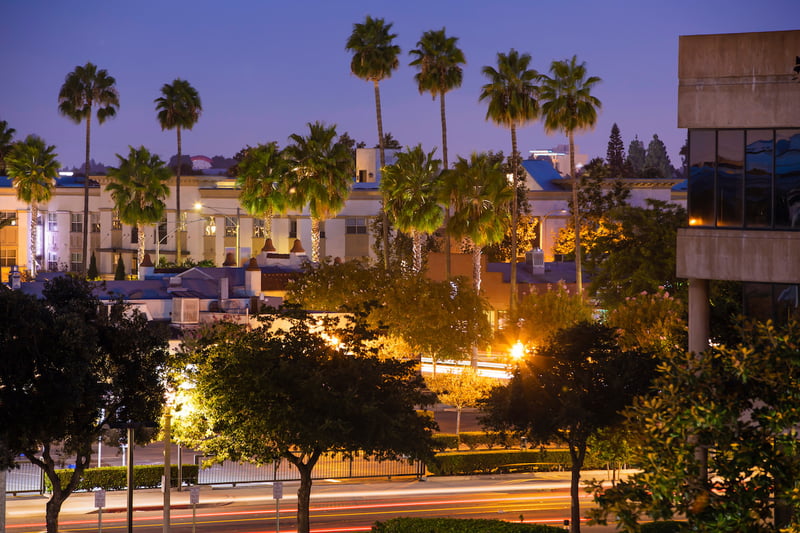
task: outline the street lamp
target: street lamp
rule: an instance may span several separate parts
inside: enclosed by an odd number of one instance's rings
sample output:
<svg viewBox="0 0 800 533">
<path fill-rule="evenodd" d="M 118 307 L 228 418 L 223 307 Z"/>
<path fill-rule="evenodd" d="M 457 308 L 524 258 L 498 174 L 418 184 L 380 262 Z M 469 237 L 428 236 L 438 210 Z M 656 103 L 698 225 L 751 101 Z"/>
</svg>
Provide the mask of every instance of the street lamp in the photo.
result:
<svg viewBox="0 0 800 533">
<path fill-rule="evenodd" d="M 562 214 L 566 214 L 567 210 L 563 208 L 558 208 L 550 211 L 541 217 L 541 221 L 539 231 L 539 246 L 544 253 L 545 223 L 549 216 L 557 213 Z"/>
<path fill-rule="evenodd" d="M 204 209 L 204 208 L 223 215 L 227 219 L 229 218 L 235 220 L 235 244 L 236 266 L 240 266 L 241 261 L 240 254 L 240 209 L 237 205 L 235 218 L 232 216 L 225 213 L 220 209 L 209 206 L 206 206 L 199 202 L 194 204 L 194 209 L 199 212 Z"/>
</svg>

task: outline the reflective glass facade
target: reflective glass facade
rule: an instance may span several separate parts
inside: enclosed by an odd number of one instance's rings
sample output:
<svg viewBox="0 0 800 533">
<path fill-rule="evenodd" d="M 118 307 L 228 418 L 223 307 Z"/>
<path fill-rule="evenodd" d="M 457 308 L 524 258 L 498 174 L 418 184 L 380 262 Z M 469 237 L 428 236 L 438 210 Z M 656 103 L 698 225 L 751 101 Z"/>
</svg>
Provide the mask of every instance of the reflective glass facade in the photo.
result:
<svg viewBox="0 0 800 533">
<path fill-rule="evenodd" d="M 689 130 L 689 182 L 688 205 L 691 226 L 730 228 L 800 229 L 800 129 L 752 129 L 704 130 Z"/>
</svg>

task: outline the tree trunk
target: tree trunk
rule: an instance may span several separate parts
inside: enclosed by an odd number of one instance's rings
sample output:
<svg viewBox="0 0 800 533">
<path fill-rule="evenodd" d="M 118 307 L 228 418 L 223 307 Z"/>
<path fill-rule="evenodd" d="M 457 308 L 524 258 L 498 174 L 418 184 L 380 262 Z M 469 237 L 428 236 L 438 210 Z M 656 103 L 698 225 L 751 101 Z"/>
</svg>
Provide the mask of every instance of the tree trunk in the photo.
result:
<svg viewBox="0 0 800 533">
<path fill-rule="evenodd" d="M 318 263 L 320 259 L 320 220 L 312 216 L 311 221 L 311 249 L 312 253 L 311 258 L 312 262 Z"/>
<path fill-rule="evenodd" d="M 145 244 L 144 225 L 140 222 L 136 223 L 137 231 L 137 241 L 138 239 L 137 248 L 137 275 L 139 271 L 139 267 L 144 259 L 145 249 Z"/>
<path fill-rule="evenodd" d="M 511 239 L 511 262 L 510 281 L 511 289 L 509 313 L 513 316 L 517 306 L 517 257 L 518 253 L 517 246 L 518 204 L 517 197 L 518 191 L 517 184 L 518 164 L 516 127 L 512 123 L 511 127 L 512 145 L 512 171 L 513 175 L 512 182 L 513 191 L 512 204 Z"/>
<path fill-rule="evenodd" d="M 382 176 L 382 171 L 385 165 L 385 157 L 384 140 L 381 105 L 379 84 L 379 80 L 375 79 L 374 84 L 377 122 L 379 141 L 378 143 L 379 149 L 380 171 Z M 389 269 L 389 249 L 388 226 L 388 218 L 385 207 L 382 201 L 381 209 L 382 231 L 383 255 L 383 261 L 384 269 Z"/>
<path fill-rule="evenodd" d="M 46 444 L 43 448 L 41 458 L 37 458 L 33 453 L 25 453 L 26 458 L 41 469 L 50 481 L 52 488 L 52 494 L 46 505 L 46 533 L 57 533 L 59 516 L 60 511 L 65 500 L 74 492 L 91 460 L 91 448 L 77 454 L 74 471 L 72 477 L 66 486 L 62 486 L 56 471 L 56 464 L 50 454 L 50 445 Z"/>
<path fill-rule="evenodd" d="M 578 295 L 583 296 L 582 283 L 582 272 L 581 233 L 581 222 L 580 211 L 578 203 L 578 180 L 576 173 L 574 154 L 574 135 L 572 131 L 568 132 L 570 156 L 570 170 L 572 181 L 572 189 L 573 211 L 575 231 L 575 257 L 576 279 L 576 288 Z"/>
<path fill-rule="evenodd" d="M 297 533 L 310 533 L 310 499 L 312 484 L 312 471 L 321 454 L 321 451 L 314 451 L 308 457 L 307 461 L 303 463 L 303 456 L 297 456 L 291 453 L 283 455 L 298 469 L 300 476 L 300 483 L 297 494 Z"/>
<path fill-rule="evenodd" d="M 91 121 L 92 115 L 90 102 L 89 107 L 89 113 L 86 119 L 86 139 L 85 162 L 84 197 L 83 238 L 82 256 L 83 269 L 82 273 L 85 275 L 88 269 L 88 236 L 89 214 L 89 185 L 90 163 L 90 139 Z"/>
<path fill-rule="evenodd" d="M 473 282 L 476 292 L 479 292 L 481 287 L 481 264 L 482 250 L 477 244 L 473 243 Z"/>
<path fill-rule="evenodd" d="M 182 148 L 181 133 L 180 125 L 176 127 L 177 135 L 177 158 L 178 156 L 176 174 L 176 228 L 175 232 L 176 238 L 176 264 L 180 266 L 182 257 L 181 242 L 181 233 L 182 223 L 180 197 L 181 171 Z"/>
<path fill-rule="evenodd" d="M 447 229 L 449 223 L 450 217 L 451 201 L 445 207 L 444 218 L 445 226 L 445 279 L 449 280 L 451 277 L 451 239 Z M 442 127 L 442 152 L 443 170 L 448 170 L 447 136 L 447 131 L 445 107 L 445 92 L 440 93 L 440 111 Z"/>
<path fill-rule="evenodd" d="M 580 482 L 580 474 L 584 462 L 586 450 L 586 443 L 575 444 L 570 441 L 569 448 L 572 463 L 571 470 L 571 484 L 570 488 L 571 506 L 570 533 L 580 533 L 580 521 L 581 517 L 579 496 Z"/>
<path fill-rule="evenodd" d="M 38 206 L 35 201 L 30 204 L 31 219 L 30 222 L 30 238 L 29 247 L 30 259 L 29 257 L 31 275 L 35 277 L 36 273 L 36 252 L 37 230 Z"/>
<path fill-rule="evenodd" d="M 412 230 L 412 238 L 413 260 L 413 269 L 415 273 L 419 273 L 422 268 L 421 236 L 421 235 L 417 230 Z"/>
</svg>

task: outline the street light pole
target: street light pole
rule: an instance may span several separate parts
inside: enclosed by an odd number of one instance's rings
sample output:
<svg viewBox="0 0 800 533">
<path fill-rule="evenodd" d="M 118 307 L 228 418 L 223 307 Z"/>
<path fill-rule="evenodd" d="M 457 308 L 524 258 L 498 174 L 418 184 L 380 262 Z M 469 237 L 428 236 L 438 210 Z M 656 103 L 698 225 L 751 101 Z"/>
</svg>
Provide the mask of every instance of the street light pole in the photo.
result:
<svg viewBox="0 0 800 533">
<path fill-rule="evenodd" d="M 164 472 L 162 485 L 163 495 L 163 533 L 170 533 L 170 502 L 171 480 L 171 406 L 167 403 L 164 426 Z"/>
</svg>

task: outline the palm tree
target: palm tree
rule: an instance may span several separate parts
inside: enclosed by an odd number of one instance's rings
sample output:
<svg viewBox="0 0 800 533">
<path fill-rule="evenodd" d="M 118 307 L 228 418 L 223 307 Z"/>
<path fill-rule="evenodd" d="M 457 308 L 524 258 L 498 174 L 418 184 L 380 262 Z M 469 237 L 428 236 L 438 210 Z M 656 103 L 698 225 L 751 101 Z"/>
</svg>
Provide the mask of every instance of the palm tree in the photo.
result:
<svg viewBox="0 0 800 533">
<path fill-rule="evenodd" d="M 91 123 L 93 108 L 97 107 L 97 119 L 99 124 L 103 124 L 106 119 L 114 117 L 119 106 L 119 95 L 115 85 L 115 78 L 109 75 L 105 69 L 98 69 L 92 62 L 82 66 L 78 66 L 66 76 L 65 81 L 60 90 L 58 98 L 59 104 L 58 111 L 78 124 L 85 120 L 86 124 L 84 197 L 83 228 L 83 246 L 82 250 L 83 272 L 87 271 L 88 257 L 89 195 L 90 153 L 90 144 Z"/>
<path fill-rule="evenodd" d="M 4 120 L 0 122 L 0 175 L 5 175 L 6 169 L 5 159 L 12 146 L 12 142 L 13 136 L 16 130 L 8 127 L 8 122 Z"/>
<path fill-rule="evenodd" d="M 448 168 L 447 132 L 445 96 L 448 91 L 461 86 L 463 77 L 462 65 L 466 63 L 464 53 L 457 45 L 458 37 L 447 37 L 444 29 L 437 31 L 431 30 L 424 33 L 417 44 L 418 48 L 410 51 L 410 55 L 416 57 L 409 65 L 418 67 L 419 71 L 415 76 L 420 94 L 424 92 L 430 92 L 433 98 L 440 97 L 440 110 L 442 129 L 442 150 L 443 170 Z M 450 239 L 447 234 L 445 238 L 446 276 L 448 280 L 451 274 Z M 449 202 L 445 207 L 445 225 L 449 220 L 451 206 Z"/>
<path fill-rule="evenodd" d="M 154 100 L 158 112 L 157 117 L 163 131 L 169 129 L 175 129 L 177 136 L 176 194 L 176 263 L 181 264 L 181 240 L 179 231 L 183 223 L 180 202 L 180 190 L 182 151 L 181 129 L 191 130 L 198 120 L 202 110 L 202 106 L 198 92 L 187 81 L 177 78 L 170 84 L 164 84 L 161 89 L 162 96 Z"/>
<path fill-rule="evenodd" d="M 16 190 L 17 198 L 29 204 L 30 210 L 30 237 L 29 268 L 32 275 L 36 275 L 36 255 L 38 208 L 38 204 L 49 201 L 51 197 L 60 164 L 56 159 L 55 146 L 46 144 L 44 140 L 34 135 L 30 135 L 22 142 L 18 142 L 13 145 L 6 158 L 8 174 L 11 179 Z"/>
<path fill-rule="evenodd" d="M 578 293 L 582 294 L 582 276 L 580 231 L 581 221 L 578 205 L 578 185 L 574 157 L 575 150 L 574 141 L 574 131 L 593 128 L 597 119 L 597 110 L 601 107 L 601 103 L 590 91 L 602 80 L 598 77 L 587 77 L 587 73 L 585 63 L 577 64 L 577 57 L 573 56 L 571 60 L 553 61 L 550 68 L 551 76 L 544 76 L 541 89 L 542 107 L 545 130 L 548 133 L 559 131 L 566 133 L 568 137 L 570 154 L 570 176 L 572 180 L 572 199 L 575 233 L 576 286 Z"/>
<path fill-rule="evenodd" d="M 479 100 L 488 100 L 486 119 L 509 128 L 511 132 L 512 144 L 511 160 L 512 164 L 514 201 L 512 203 L 511 238 L 511 288 L 510 305 L 512 312 L 517 303 L 517 242 L 518 204 L 517 200 L 519 172 L 519 154 L 517 148 L 516 128 L 537 119 L 539 108 L 537 100 L 538 87 L 536 83 L 540 78 L 538 71 L 528 68 L 532 57 L 528 54 L 520 54 L 512 48 L 508 54 L 497 53 L 498 69 L 486 65 L 481 72 L 489 79 L 489 83 L 483 86 Z"/>
<path fill-rule="evenodd" d="M 263 216 L 265 224 L 265 239 L 272 239 L 272 219 L 275 212 L 284 213 L 287 208 L 289 182 L 292 175 L 290 164 L 275 142 L 271 142 L 253 147 L 247 147 L 244 152 L 244 156 L 237 166 L 238 175 L 237 180 L 237 185 L 240 189 L 240 204 L 252 215 Z"/>
<path fill-rule="evenodd" d="M 352 160 L 349 149 L 344 143 L 335 141 L 337 137 L 335 125 L 328 127 L 319 122 L 307 124 L 309 128 L 309 134 L 306 138 L 298 134 L 289 135 L 292 143 L 285 150 L 294 174 L 288 199 L 288 206 L 301 210 L 308 204 L 312 226 L 312 261 L 316 262 L 320 261 L 320 223 L 336 214 L 343 208 L 348 196 L 352 179 Z"/>
<path fill-rule="evenodd" d="M 374 87 L 379 145 L 379 152 L 381 172 L 385 164 L 385 153 L 379 82 L 391 76 L 393 70 L 397 69 L 399 65 L 398 57 L 401 52 L 400 47 L 392 42 L 398 35 L 390 33 L 393 24 L 384 22 L 383 18 L 373 18 L 368 15 L 363 23 L 355 23 L 351 34 L 346 43 L 346 49 L 354 54 L 351 63 L 351 72 L 362 79 L 373 82 Z M 388 238 L 388 218 L 385 209 L 382 212 L 382 223 L 383 258 L 384 268 L 388 269 L 389 262 L 388 251 L 389 247 Z"/>
<path fill-rule="evenodd" d="M 445 173 L 443 195 L 447 198 L 455 198 L 453 213 L 448 231 L 457 238 L 467 238 L 471 242 L 473 250 L 473 269 L 475 290 L 480 290 L 481 282 L 481 257 L 482 247 L 502 241 L 509 227 L 508 207 L 514 200 L 514 191 L 503 170 L 501 161 L 486 154 L 473 152 L 469 160 L 459 157 L 453 168 Z"/>
<path fill-rule="evenodd" d="M 157 223 L 162 220 L 166 208 L 165 199 L 169 194 L 168 182 L 171 174 L 170 170 L 162 160 L 142 146 L 138 148 L 131 147 L 127 158 L 117 154 L 119 167 L 109 167 L 108 172 L 111 181 L 106 187 L 114 201 L 121 222 L 137 228 L 138 242 L 137 265 L 144 259 L 145 248 L 144 225 Z"/>
<path fill-rule="evenodd" d="M 399 230 L 411 234 L 413 245 L 413 270 L 419 273 L 422 267 L 421 240 L 423 233 L 431 233 L 441 226 L 443 219 L 443 211 L 438 203 L 440 183 L 438 179 L 441 161 L 434 158 L 435 149 L 426 154 L 423 150 L 421 144 L 402 152 L 398 153 L 396 163 L 385 168 L 380 186 L 383 196 L 383 200 L 390 219 Z"/>
</svg>

